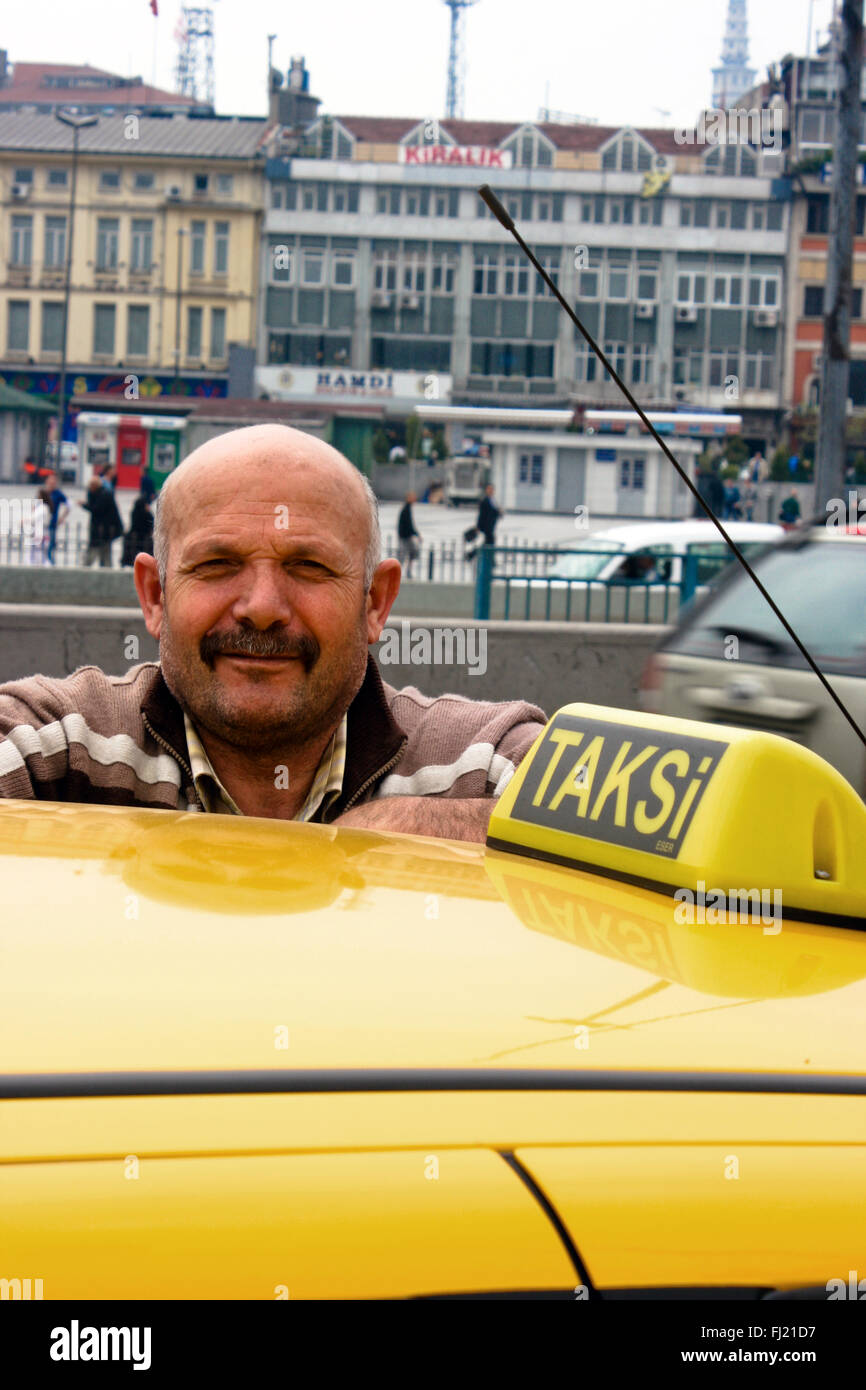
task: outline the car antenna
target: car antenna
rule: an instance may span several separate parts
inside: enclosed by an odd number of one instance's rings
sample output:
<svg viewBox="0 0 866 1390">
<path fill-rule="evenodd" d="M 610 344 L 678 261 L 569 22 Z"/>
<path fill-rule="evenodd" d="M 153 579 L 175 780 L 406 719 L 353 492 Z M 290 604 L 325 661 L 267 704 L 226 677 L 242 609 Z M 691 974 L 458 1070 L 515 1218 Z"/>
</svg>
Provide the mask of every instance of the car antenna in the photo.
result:
<svg viewBox="0 0 866 1390">
<path fill-rule="evenodd" d="M 866 746 L 866 735 L 859 727 L 810 654 L 759 579 L 740 550 L 727 533 L 623 381 L 599 346 L 560 293 L 554 282 L 519 233 L 514 222 L 488 184 L 478 190 L 481 197 L 495 217 L 514 238 L 616 384 L 653 438 L 723 538 L 768 604 L 837 707 L 862 743 Z"/>
</svg>

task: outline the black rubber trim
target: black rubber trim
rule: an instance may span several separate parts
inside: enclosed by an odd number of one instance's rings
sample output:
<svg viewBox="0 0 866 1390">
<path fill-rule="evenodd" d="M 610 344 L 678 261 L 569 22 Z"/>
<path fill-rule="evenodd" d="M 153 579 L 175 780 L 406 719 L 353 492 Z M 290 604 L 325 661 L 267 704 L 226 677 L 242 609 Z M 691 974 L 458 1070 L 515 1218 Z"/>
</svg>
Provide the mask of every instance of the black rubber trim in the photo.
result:
<svg viewBox="0 0 866 1390">
<path fill-rule="evenodd" d="M 658 1286 L 654 1287 L 627 1287 L 596 1290 L 595 1302 L 708 1301 L 721 1301 L 756 1302 L 768 1299 L 782 1299 L 793 1298 L 814 1301 L 826 1300 L 826 1293 L 823 1289 L 788 1292 L 769 1291 L 763 1286 Z M 410 1301 L 538 1300 L 562 1300 L 575 1301 L 574 1289 L 549 1288 L 540 1290 L 518 1289 L 414 1295 Z"/>
<path fill-rule="evenodd" d="M 578 870 L 645 889 L 667 897 L 673 897 L 678 887 L 665 882 L 604 867 L 597 864 L 517 844 L 488 835 L 486 842 L 488 848 L 509 854 L 555 864 L 559 866 Z M 866 917 L 832 913 L 784 905 L 781 921 L 790 920 L 816 925 L 843 928 L 847 930 L 866 931 Z"/>
<path fill-rule="evenodd" d="M 526 1068 L 396 1069 L 153 1071 L 10 1074 L 0 1077 L 0 1099 L 62 1098 L 228 1094 L 451 1092 L 510 1091 L 514 1092 L 545 1091 L 737 1093 L 837 1095 L 866 1095 L 866 1075 L 701 1071 L 598 1070 L 532 1069 Z"/>
<path fill-rule="evenodd" d="M 499 1150 L 500 1155 L 528 1190 L 537 1202 L 554 1228 L 563 1246 L 571 1261 L 580 1284 L 586 1287 L 588 1294 L 588 1301 L 596 1300 L 599 1296 L 580 1254 L 563 1220 L 551 1201 L 536 1180 L 515 1155 L 513 1151 Z"/>
</svg>

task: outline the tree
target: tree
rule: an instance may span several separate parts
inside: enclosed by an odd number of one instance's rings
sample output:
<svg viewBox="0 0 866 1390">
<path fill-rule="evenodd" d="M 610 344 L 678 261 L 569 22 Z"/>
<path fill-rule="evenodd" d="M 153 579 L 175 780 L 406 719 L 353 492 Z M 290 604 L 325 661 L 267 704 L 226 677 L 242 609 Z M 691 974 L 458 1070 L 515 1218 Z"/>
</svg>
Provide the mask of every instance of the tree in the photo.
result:
<svg viewBox="0 0 866 1390">
<path fill-rule="evenodd" d="M 384 429 L 380 426 L 375 432 L 372 438 L 372 447 L 374 459 L 376 463 L 382 464 L 387 463 L 390 449 L 390 443 L 387 435 Z"/>
</svg>

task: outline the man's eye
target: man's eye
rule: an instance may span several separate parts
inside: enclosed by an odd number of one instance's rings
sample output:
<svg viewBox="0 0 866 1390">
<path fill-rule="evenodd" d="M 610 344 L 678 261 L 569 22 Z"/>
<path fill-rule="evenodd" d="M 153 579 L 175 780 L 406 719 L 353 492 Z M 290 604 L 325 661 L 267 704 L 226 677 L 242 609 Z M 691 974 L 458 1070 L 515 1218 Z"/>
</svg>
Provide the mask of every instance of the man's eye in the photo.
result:
<svg viewBox="0 0 866 1390">
<path fill-rule="evenodd" d="M 197 567 L 199 570 L 204 569 L 229 566 L 233 563 L 228 557 L 221 557 L 200 562 Z"/>
</svg>

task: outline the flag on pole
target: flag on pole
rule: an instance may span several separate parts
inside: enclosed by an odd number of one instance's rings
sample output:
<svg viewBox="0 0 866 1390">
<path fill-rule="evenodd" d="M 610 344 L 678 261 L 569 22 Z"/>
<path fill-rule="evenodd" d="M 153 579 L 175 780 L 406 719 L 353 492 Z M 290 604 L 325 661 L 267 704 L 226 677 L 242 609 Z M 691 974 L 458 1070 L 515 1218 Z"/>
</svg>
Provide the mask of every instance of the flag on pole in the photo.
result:
<svg viewBox="0 0 866 1390">
<path fill-rule="evenodd" d="M 154 16 L 158 16 L 158 0 L 150 0 L 150 7 L 151 11 Z"/>
</svg>

